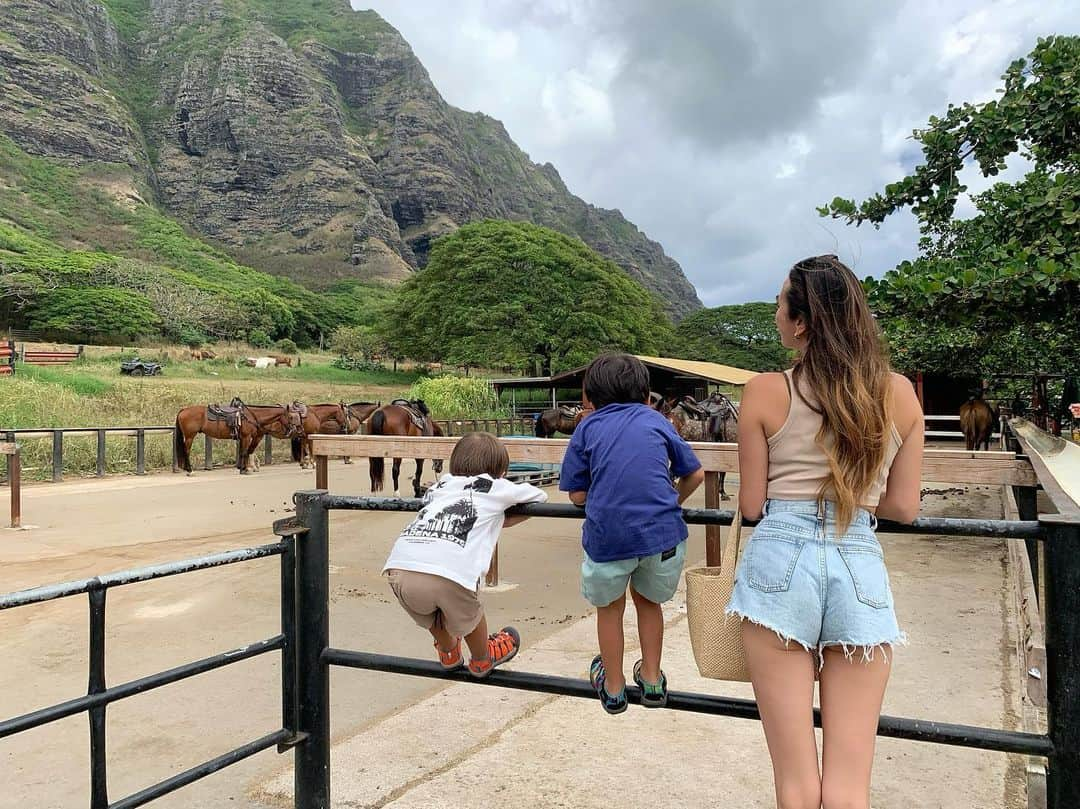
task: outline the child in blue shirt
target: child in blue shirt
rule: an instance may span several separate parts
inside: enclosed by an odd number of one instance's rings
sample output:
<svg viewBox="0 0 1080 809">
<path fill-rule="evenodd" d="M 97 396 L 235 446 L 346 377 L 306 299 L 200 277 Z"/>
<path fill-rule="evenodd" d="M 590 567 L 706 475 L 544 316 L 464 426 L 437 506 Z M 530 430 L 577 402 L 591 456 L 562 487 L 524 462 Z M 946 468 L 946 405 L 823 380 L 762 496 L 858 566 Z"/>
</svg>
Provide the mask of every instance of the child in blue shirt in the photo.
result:
<svg viewBox="0 0 1080 809">
<path fill-rule="evenodd" d="M 663 707 L 667 700 L 667 680 L 660 667 L 664 626 L 661 604 L 674 597 L 683 566 L 688 533 L 680 505 L 705 479 L 699 460 L 665 417 L 649 406 L 649 374 L 638 358 L 624 354 L 603 354 L 588 366 L 584 380 L 584 395 L 594 410 L 576 427 L 561 466 L 560 487 L 575 505 L 584 506 L 582 593 L 597 609 L 597 627 L 600 652 L 590 665 L 590 680 L 607 712 L 620 713 L 627 708 L 623 667 L 623 616 L 628 585 L 636 608 L 642 657 L 634 666 L 634 680 L 642 690 L 642 706 Z M 671 473 L 680 478 L 676 487 L 671 486 Z"/>
</svg>

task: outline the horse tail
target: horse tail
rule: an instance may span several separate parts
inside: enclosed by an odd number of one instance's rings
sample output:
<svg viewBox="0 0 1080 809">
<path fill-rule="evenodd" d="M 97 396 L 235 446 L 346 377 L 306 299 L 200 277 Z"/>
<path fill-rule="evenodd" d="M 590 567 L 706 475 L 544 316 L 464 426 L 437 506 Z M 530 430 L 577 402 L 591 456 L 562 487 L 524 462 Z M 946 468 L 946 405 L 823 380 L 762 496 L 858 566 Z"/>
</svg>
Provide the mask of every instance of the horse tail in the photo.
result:
<svg viewBox="0 0 1080 809">
<path fill-rule="evenodd" d="M 543 424 L 542 418 L 542 414 L 536 416 L 534 424 L 534 433 L 537 438 L 546 438 L 546 430 Z"/>
<path fill-rule="evenodd" d="M 369 474 L 372 493 L 382 491 L 385 469 L 384 459 L 380 457 L 369 457 Z M 380 407 L 370 416 L 368 435 L 380 435 L 384 434 L 386 418 L 384 411 Z"/>
<path fill-rule="evenodd" d="M 371 416 L 369 434 L 374 435 L 382 435 L 385 428 L 385 415 L 381 408 Z"/>
<path fill-rule="evenodd" d="M 298 462 L 302 461 L 302 445 L 303 439 L 298 437 L 293 437 L 291 440 L 291 456 L 293 461 Z"/>
<path fill-rule="evenodd" d="M 187 472 L 191 472 L 191 466 L 190 459 L 186 444 L 186 440 L 180 418 L 180 414 L 184 411 L 178 411 L 174 429 L 174 448 L 179 466 Z"/>
</svg>

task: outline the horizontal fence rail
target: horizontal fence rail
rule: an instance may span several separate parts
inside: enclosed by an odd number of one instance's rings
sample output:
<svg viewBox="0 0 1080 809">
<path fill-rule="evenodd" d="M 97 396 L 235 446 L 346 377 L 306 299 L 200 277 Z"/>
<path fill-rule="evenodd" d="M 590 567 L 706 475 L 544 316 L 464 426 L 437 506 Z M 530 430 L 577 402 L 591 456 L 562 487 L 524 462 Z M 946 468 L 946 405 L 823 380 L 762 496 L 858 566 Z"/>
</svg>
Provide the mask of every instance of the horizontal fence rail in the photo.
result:
<svg viewBox="0 0 1080 809">
<path fill-rule="evenodd" d="M 596 700 L 596 690 L 585 680 L 498 668 L 481 681 L 464 670 L 446 672 L 438 662 L 418 659 L 328 648 L 322 657 L 325 664 L 463 682 L 473 682 L 507 688 L 591 699 Z M 1049 738 L 1044 735 L 882 715 L 879 720 L 878 735 L 882 736 L 993 751 L 1047 756 L 1053 753 Z M 715 696 L 690 692 L 670 691 L 666 708 L 674 710 L 760 720 L 757 704 L 754 700 Z M 640 705 L 640 688 L 627 683 L 626 694 L 629 702 Z M 821 728 L 820 710 L 814 709 L 814 725 Z"/>
</svg>

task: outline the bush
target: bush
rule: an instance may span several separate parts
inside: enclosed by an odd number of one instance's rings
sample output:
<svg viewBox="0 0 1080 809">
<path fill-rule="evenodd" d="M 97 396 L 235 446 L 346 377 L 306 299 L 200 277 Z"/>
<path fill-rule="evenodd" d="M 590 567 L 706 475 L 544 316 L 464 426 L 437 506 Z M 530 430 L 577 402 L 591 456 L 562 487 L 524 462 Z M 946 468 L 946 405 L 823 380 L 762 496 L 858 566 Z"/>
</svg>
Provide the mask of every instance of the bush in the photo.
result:
<svg viewBox="0 0 1080 809">
<path fill-rule="evenodd" d="M 445 375 L 418 380 L 409 390 L 408 399 L 423 399 L 433 414 L 440 418 L 456 418 L 460 417 L 477 418 L 509 415 L 506 406 L 501 406 L 492 386 L 485 379 Z"/>
<path fill-rule="evenodd" d="M 274 349 L 284 354 L 294 355 L 298 353 L 299 351 L 297 344 L 291 339 L 287 338 L 277 340 L 274 344 Z"/>
<path fill-rule="evenodd" d="M 247 337 L 247 342 L 252 346 L 256 348 L 265 349 L 271 347 L 271 340 L 264 330 L 255 329 L 250 332 Z"/>
<path fill-rule="evenodd" d="M 333 367 L 345 370 L 354 371 L 380 371 L 384 370 L 383 366 L 377 361 L 360 357 L 355 357 L 342 355 L 333 359 L 330 364 Z"/>
</svg>

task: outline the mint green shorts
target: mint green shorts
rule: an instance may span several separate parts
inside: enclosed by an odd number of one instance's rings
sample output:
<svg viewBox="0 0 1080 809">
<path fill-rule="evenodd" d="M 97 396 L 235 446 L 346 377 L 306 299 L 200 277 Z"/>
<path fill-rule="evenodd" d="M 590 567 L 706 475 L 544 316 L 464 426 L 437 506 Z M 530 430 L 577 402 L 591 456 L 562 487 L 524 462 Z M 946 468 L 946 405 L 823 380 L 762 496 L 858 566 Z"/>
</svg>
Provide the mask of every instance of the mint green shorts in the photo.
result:
<svg viewBox="0 0 1080 809">
<path fill-rule="evenodd" d="M 582 594 L 593 606 L 602 607 L 613 603 L 626 593 L 628 584 L 632 586 L 637 593 L 654 603 L 663 603 L 672 599 L 677 589 L 685 561 L 686 541 L 682 541 L 672 550 L 644 557 L 605 562 L 594 562 L 585 552 L 582 564 Z"/>
</svg>

